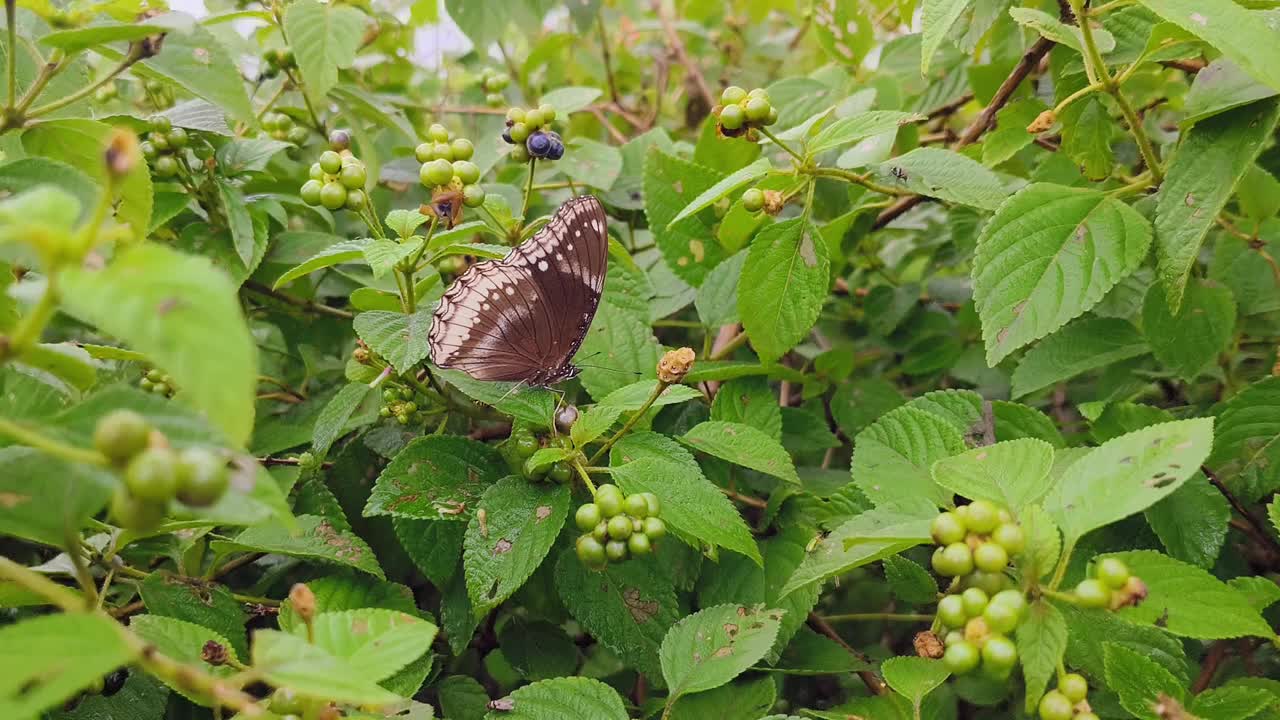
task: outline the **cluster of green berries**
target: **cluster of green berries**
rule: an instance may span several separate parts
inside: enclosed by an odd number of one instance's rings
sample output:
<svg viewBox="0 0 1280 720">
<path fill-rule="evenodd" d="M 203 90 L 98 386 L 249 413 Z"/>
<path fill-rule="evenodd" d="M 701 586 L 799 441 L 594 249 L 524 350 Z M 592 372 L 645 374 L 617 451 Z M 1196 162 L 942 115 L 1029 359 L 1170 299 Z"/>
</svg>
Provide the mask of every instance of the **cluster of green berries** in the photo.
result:
<svg viewBox="0 0 1280 720">
<path fill-rule="evenodd" d="M 415 422 L 419 424 L 425 422 L 429 405 L 429 401 L 427 397 L 408 387 L 400 388 L 387 388 L 382 391 L 383 404 L 379 411 L 379 415 L 383 418 L 393 418 L 401 425 L 408 425 Z"/>
<path fill-rule="evenodd" d="M 1022 621 L 1027 609 L 1026 598 L 1020 590 L 1012 589 L 1003 590 L 992 596 L 980 588 L 971 587 L 958 594 L 945 595 L 937 605 L 937 618 L 943 628 L 944 647 L 943 661 L 948 670 L 957 675 L 967 674 L 981 667 L 985 675 L 997 679 L 1005 679 L 1017 664 L 1018 655 L 1015 643 L 1008 637 Z"/>
<path fill-rule="evenodd" d="M 342 208 L 359 212 L 367 206 L 367 197 L 364 189 L 368 179 L 366 166 L 350 152 L 348 135 L 340 130 L 330 134 L 330 149 L 323 152 L 317 161 L 311 165 L 308 180 L 300 188 L 301 199 L 310 206 L 322 206 L 332 211 Z"/>
<path fill-rule="evenodd" d="M 502 91 L 508 86 L 510 79 L 508 75 L 492 68 L 485 68 L 481 74 L 481 88 L 486 94 L 486 104 L 491 107 L 500 107 L 505 101 Z"/>
<path fill-rule="evenodd" d="M 559 160 L 563 156 L 565 148 L 560 135 L 550 129 L 550 123 L 556 119 L 556 110 L 550 104 L 543 104 L 536 108 L 526 109 L 515 107 L 509 109 L 506 116 L 506 128 L 502 135 L 503 141 L 515 146 L 510 154 L 511 160 L 519 164 L 534 159 Z"/>
<path fill-rule="evenodd" d="M 150 368 L 145 371 L 138 383 L 139 389 L 166 397 L 172 397 L 176 391 L 176 387 L 171 376 L 157 368 Z"/>
<path fill-rule="evenodd" d="M 428 130 L 428 140 L 415 147 L 415 157 L 421 164 L 419 178 L 424 186 L 438 190 L 450 190 L 460 192 L 463 204 L 467 207 L 477 207 L 483 204 L 486 196 L 485 191 L 479 184 L 481 173 L 478 165 L 471 161 L 474 151 L 474 144 L 466 138 L 452 138 L 447 128 L 440 124 L 432 124 Z"/>
<path fill-rule="evenodd" d="M 185 129 L 173 126 L 169 118 L 162 115 L 155 115 L 149 119 L 149 131 L 139 146 L 156 177 L 167 178 L 177 175 L 181 168 L 178 156 L 189 144 L 190 137 Z"/>
<path fill-rule="evenodd" d="M 144 91 L 152 107 L 157 110 L 162 110 L 167 109 L 173 106 L 175 102 L 174 94 L 172 89 L 167 83 L 157 80 L 149 80 L 144 83 Z"/>
<path fill-rule="evenodd" d="M 576 542 L 576 554 L 587 567 L 599 570 L 607 566 L 609 562 L 621 562 L 632 556 L 646 555 L 652 552 L 654 543 L 666 534 L 666 524 L 659 518 L 660 506 L 658 498 L 652 493 L 637 493 L 627 496 L 615 485 L 605 484 L 596 489 L 594 501 L 581 505 L 575 513 L 575 524 L 583 533 Z"/>
<path fill-rule="evenodd" d="M 108 82 L 94 92 L 94 99 L 97 104 L 105 104 L 115 99 L 119 96 L 118 88 L 115 82 Z"/>
<path fill-rule="evenodd" d="M 63 712 L 72 712 L 86 695 L 101 695 L 105 697 L 113 696 L 123 688 L 129 676 L 128 668 L 119 668 L 103 676 L 96 678 L 90 686 L 64 703 Z"/>
<path fill-rule="evenodd" d="M 296 125 L 291 117 L 283 113 L 273 112 L 266 114 L 261 120 L 263 128 L 271 138 L 292 143 L 296 145 L 304 145 L 309 137 L 309 131 L 304 127 Z"/>
<path fill-rule="evenodd" d="M 1118 558 L 1101 558 L 1092 567 L 1092 577 L 1082 580 L 1075 588 L 1073 594 L 1078 605 L 1089 608 L 1105 608 L 1113 610 L 1137 604 L 1146 598 L 1148 591 L 1145 583 L 1139 578 L 1131 573 L 1128 567 Z"/>
<path fill-rule="evenodd" d="M 528 427 L 516 427 L 500 450 L 513 472 L 533 482 L 542 482 L 549 481 L 561 484 L 569 482 L 573 475 L 572 465 L 566 460 L 559 460 L 549 465 L 533 463 L 533 456 L 543 446 L 541 441 Z"/>
<path fill-rule="evenodd" d="M 763 88 L 755 88 L 749 92 L 739 86 L 729 86 L 722 92 L 720 105 L 712 110 L 717 115 L 719 132 L 724 136 L 733 137 L 741 136 L 753 128 L 771 125 L 777 122 L 778 110 L 772 106 L 767 93 Z"/>
<path fill-rule="evenodd" d="M 1048 692 L 1042 697 L 1038 707 L 1038 715 L 1041 720 L 1099 720 L 1099 716 L 1093 712 L 1087 701 L 1088 681 L 1082 676 L 1072 672 L 1059 676 L 1057 688 Z"/>
<path fill-rule="evenodd" d="M 261 76 L 265 78 L 275 78 L 281 71 L 288 72 L 297 67 L 296 59 L 291 48 L 283 48 L 269 49 L 263 52 Z"/>
<path fill-rule="evenodd" d="M 201 448 L 189 448 L 179 452 L 169 447 L 167 440 L 138 413 L 128 410 L 116 410 L 101 418 L 96 425 L 93 437 L 94 446 L 122 473 L 123 483 L 116 489 L 110 504 L 110 517 L 119 527 L 136 530 L 146 530 L 156 527 L 164 517 L 170 501 L 176 499 L 191 507 L 205 507 L 217 502 L 228 488 L 230 479 L 225 459 L 215 452 Z"/>
<path fill-rule="evenodd" d="M 1022 551 L 1025 541 L 1024 533 L 1008 512 L 987 501 L 979 500 L 951 511 L 943 512 L 933 520 L 931 527 L 932 537 L 939 546 L 932 556 L 932 566 L 937 573 L 946 577 L 965 577 L 976 571 L 994 575 L 1003 573 L 1011 558 Z"/>
</svg>

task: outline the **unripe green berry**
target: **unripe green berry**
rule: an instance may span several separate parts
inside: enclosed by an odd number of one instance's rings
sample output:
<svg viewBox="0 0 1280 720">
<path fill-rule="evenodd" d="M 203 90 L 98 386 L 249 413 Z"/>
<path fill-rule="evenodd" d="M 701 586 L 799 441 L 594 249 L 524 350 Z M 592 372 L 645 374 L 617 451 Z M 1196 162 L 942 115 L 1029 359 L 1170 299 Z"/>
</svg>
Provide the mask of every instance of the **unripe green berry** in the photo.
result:
<svg viewBox="0 0 1280 720">
<path fill-rule="evenodd" d="M 638 556 L 649 554 L 652 550 L 652 546 L 649 538 L 643 532 L 630 535 L 626 544 L 631 555 Z"/>
<path fill-rule="evenodd" d="M 994 595 L 1012 586 L 1012 581 L 1002 573 L 989 573 L 976 570 L 963 578 L 963 588 L 976 587 L 981 589 L 989 595 Z"/>
<path fill-rule="evenodd" d="M 1081 702 L 1087 697 L 1089 687 L 1086 679 L 1081 675 L 1074 673 L 1069 673 L 1062 676 L 1059 680 L 1057 689 L 1061 693 L 1074 704 Z"/>
<path fill-rule="evenodd" d="M 557 461 L 551 465 L 547 473 L 548 478 L 553 482 L 560 484 L 566 484 L 572 477 L 572 471 L 571 466 L 568 462 L 562 461 Z"/>
<path fill-rule="evenodd" d="M 320 204 L 323 185 L 319 180 L 312 179 L 304 183 L 300 189 L 300 196 L 304 203 L 310 206 L 316 206 Z"/>
<path fill-rule="evenodd" d="M 465 185 L 474 184 L 479 180 L 481 173 L 479 167 L 474 163 L 467 160 L 455 160 L 452 164 L 453 174 Z"/>
<path fill-rule="evenodd" d="M 608 522 L 608 531 L 611 538 L 617 540 L 624 540 L 631 536 L 633 532 L 632 522 L 630 518 L 623 514 L 619 514 L 610 518 Z"/>
<path fill-rule="evenodd" d="M 1002 523 L 991 533 L 991 540 L 1004 548 L 1010 556 L 1020 553 L 1025 544 L 1025 535 L 1019 525 L 1012 523 Z"/>
<path fill-rule="evenodd" d="M 474 154 L 474 145 L 470 140 L 463 138 L 457 138 L 450 143 L 452 154 L 455 161 L 460 160 L 469 160 Z"/>
<path fill-rule="evenodd" d="M 1132 574 L 1123 561 L 1112 557 L 1099 559 L 1095 567 L 1095 577 L 1110 589 L 1120 589 L 1124 587 Z"/>
<path fill-rule="evenodd" d="M 628 547 L 626 541 L 620 540 L 610 540 L 605 545 L 605 552 L 606 556 L 610 561 L 617 562 L 626 560 L 628 556 Z"/>
<path fill-rule="evenodd" d="M 609 539 L 607 528 L 607 521 L 602 520 L 591 532 L 591 536 L 593 537 L 602 544 Z"/>
<path fill-rule="evenodd" d="M 172 155 L 162 155 L 155 160 L 154 170 L 157 176 L 166 178 L 171 177 L 177 174 L 180 166 Z"/>
<path fill-rule="evenodd" d="M 310 136 L 309 132 L 305 127 L 297 126 L 290 129 L 287 134 L 287 138 L 290 143 L 300 146 L 305 144 Z"/>
<path fill-rule="evenodd" d="M 992 635 L 982 647 L 982 656 L 984 668 L 995 671 L 997 675 L 1002 675 L 1016 665 L 1018 658 L 1016 646 L 1013 641 L 1002 635 Z"/>
<path fill-rule="evenodd" d="M 1004 604 L 991 602 L 987 604 L 982 615 L 989 628 L 995 632 L 1005 634 L 1012 632 L 1019 624 L 1020 616 L 1017 610 Z"/>
<path fill-rule="evenodd" d="M 1072 720 L 1074 713 L 1074 704 L 1061 692 L 1054 690 L 1048 692 L 1042 697 L 1038 706 L 1040 720 Z"/>
<path fill-rule="evenodd" d="M 318 162 L 326 174 L 338 174 L 342 168 L 342 158 L 339 153 L 331 150 L 326 150 L 319 157 Z"/>
<path fill-rule="evenodd" d="M 999 592 L 991 597 L 990 604 L 996 604 L 1004 606 L 1010 609 L 1020 618 L 1026 612 L 1027 606 L 1026 598 L 1022 591 L 1014 589 L 1007 589 Z"/>
<path fill-rule="evenodd" d="M 1002 545 L 992 542 L 982 542 L 973 552 L 974 564 L 977 569 L 989 573 L 996 573 L 1001 572 L 1007 567 L 1009 559 L 1008 554 Z"/>
<path fill-rule="evenodd" d="M 946 595 L 937 602 L 937 617 L 944 625 L 950 628 L 958 628 L 963 626 L 968 618 L 962 599 L 957 595 Z"/>
<path fill-rule="evenodd" d="M 990 600 L 989 596 L 983 590 L 976 588 L 969 588 L 960 595 L 966 615 L 971 618 L 980 616 L 987 606 Z"/>
<path fill-rule="evenodd" d="M 488 107 L 500 107 L 505 101 L 504 95 L 498 92 L 487 93 L 485 100 Z"/>
<path fill-rule="evenodd" d="M 157 114 L 149 118 L 150 129 L 154 132 L 159 133 L 168 133 L 172 128 L 172 123 L 169 117 Z"/>
<path fill-rule="evenodd" d="M 967 533 L 967 529 L 958 516 L 951 512 L 943 512 L 934 518 L 931 524 L 931 535 L 936 544 L 944 546 L 963 541 Z"/>
<path fill-rule="evenodd" d="M 938 549 L 933 556 L 933 568 L 941 575 L 949 577 L 956 577 L 966 575 L 973 571 L 973 557 L 969 548 L 965 543 L 959 542 Z"/>
<path fill-rule="evenodd" d="M 526 111 L 523 123 L 526 125 L 530 132 L 539 128 L 546 123 L 546 119 L 539 109 L 534 108 Z M 513 140 L 515 138 L 513 133 Z"/>
<path fill-rule="evenodd" d="M 194 507 L 205 507 L 219 501 L 229 486 L 229 473 L 224 459 L 215 453 L 203 448 L 188 448 L 179 454 L 178 486 L 177 498 L 185 504 Z"/>
<path fill-rule="evenodd" d="M 645 498 L 641 494 L 637 493 L 626 497 L 624 504 L 624 512 L 634 518 L 644 518 L 648 513 L 648 505 Z"/>
<path fill-rule="evenodd" d="M 324 184 L 321 190 L 320 201 L 323 206 L 331 211 L 339 209 L 346 205 L 348 190 L 340 183 L 336 181 L 331 181 Z"/>
<path fill-rule="evenodd" d="M 556 119 L 556 110 L 552 105 L 544 103 L 539 105 L 538 111 L 542 118 L 542 124 L 546 124 L 552 122 Z"/>
<path fill-rule="evenodd" d="M 129 460 L 146 448 L 151 430 L 151 425 L 144 417 L 134 411 L 121 409 L 113 411 L 102 417 L 96 424 L 93 436 L 94 447 L 114 463 L 121 464 Z"/>
<path fill-rule="evenodd" d="M 743 208 L 749 212 L 757 212 L 764 208 L 765 200 L 765 195 L 759 188 L 751 188 L 743 192 L 742 199 Z"/>
<path fill-rule="evenodd" d="M 590 532 L 602 521 L 602 514 L 599 507 L 594 503 L 587 503 L 580 506 L 575 514 L 575 523 L 580 530 L 584 532 Z"/>
<path fill-rule="evenodd" d="M 949 630 L 944 637 L 944 647 L 950 647 L 958 643 L 965 642 L 963 631 L 959 630 Z"/>
<path fill-rule="evenodd" d="M 747 98 L 748 94 L 746 90 L 738 86 L 729 86 L 722 91 L 721 102 L 725 106 L 738 104 Z"/>
<path fill-rule="evenodd" d="M 508 133 L 513 141 L 518 144 L 524 143 L 527 139 L 531 131 L 530 126 L 524 122 L 517 122 L 509 128 Z"/>
<path fill-rule="evenodd" d="M 540 445 L 537 439 L 533 434 L 526 431 L 514 436 L 514 447 L 517 455 L 523 459 L 527 459 L 533 455 L 539 449 Z"/>
<path fill-rule="evenodd" d="M 984 500 L 977 500 L 970 504 L 965 523 L 969 530 L 978 534 L 987 534 L 994 530 L 999 522 L 998 514 L 999 510 L 994 504 Z"/>
<path fill-rule="evenodd" d="M 549 467 L 544 465 L 540 466 L 534 463 L 534 458 L 531 457 L 525 461 L 522 471 L 524 476 L 529 480 L 540 481 L 545 478 Z"/>
<path fill-rule="evenodd" d="M 339 176 L 339 181 L 345 187 L 352 190 L 361 189 L 365 187 L 367 180 L 367 171 L 365 167 L 362 163 L 347 163 L 341 169 Z"/>
<path fill-rule="evenodd" d="M 665 536 L 667 531 L 664 521 L 656 517 L 647 517 L 643 523 L 643 532 L 651 541 L 655 541 Z"/>
<path fill-rule="evenodd" d="M 963 675 L 971 672 L 978 667 L 981 659 L 980 653 L 977 647 L 968 641 L 961 641 L 950 645 L 946 648 L 943 658 L 943 663 L 948 670 L 957 675 Z"/>
<path fill-rule="evenodd" d="M 521 108 L 513 107 L 508 110 L 506 116 L 506 120 L 513 123 L 521 123 L 525 121 L 525 111 Z"/>
<path fill-rule="evenodd" d="M 433 149 L 433 153 L 436 158 L 451 161 L 455 159 L 453 155 L 452 144 L 445 142 L 435 143 Z"/>
<path fill-rule="evenodd" d="M 180 149 L 186 147 L 189 142 L 189 136 L 185 129 L 179 127 L 175 127 L 167 133 L 167 139 L 171 147 Z"/>
<path fill-rule="evenodd" d="M 125 484 L 131 495 L 142 500 L 158 503 L 166 503 L 174 497 L 178 487 L 177 455 L 170 448 L 148 448 L 134 457 L 126 467 L 124 475 Z"/>
<path fill-rule="evenodd" d="M 766 117 L 763 121 L 763 125 L 769 126 L 773 125 L 779 120 L 779 112 L 777 108 L 771 105 L 768 113 Z"/>
<path fill-rule="evenodd" d="M 113 523 L 122 528 L 137 531 L 148 531 L 159 525 L 164 516 L 165 508 L 163 504 L 144 500 L 134 496 L 123 486 L 119 486 L 113 493 L 109 509 L 109 515 Z"/>
<path fill-rule="evenodd" d="M 347 191 L 347 196 L 345 204 L 346 209 L 357 212 L 364 208 L 367 201 L 367 197 L 364 191 L 359 189 L 352 189 Z"/>
<path fill-rule="evenodd" d="M 758 98 L 769 102 L 769 97 L 767 91 L 763 88 L 753 88 L 748 94 L 748 100 Z"/>
<path fill-rule="evenodd" d="M 431 125 L 428 131 L 428 136 L 434 141 L 438 143 L 444 143 L 449 141 L 449 132 L 444 126 L 438 123 L 436 123 Z"/>
<path fill-rule="evenodd" d="M 607 565 L 607 560 L 605 548 L 593 535 L 583 535 L 576 540 L 575 550 L 580 561 L 589 568 L 599 569 Z"/>
<path fill-rule="evenodd" d="M 736 130 L 742 127 L 746 118 L 744 110 L 739 105 L 728 105 L 722 109 L 719 115 L 719 123 L 724 129 L 731 130 Z"/>
<path fill-rule="evenodd" d="M 1078 604 L 1083 607 L 1090 608 L 1103 608 L 1109 605 L 1111 597 L 1111 591 L 1098 579 L 1087 579 L 1080 582 L 1075 589 Z"/>
<path fill-rule="evenodd" d="M 423 165 L 420 175 L 426 186 L 441 186 L 446 185 L 452 180 L 453 174 L 453 167 L 450 161 L 442 158 L 438 158 Z"/>
<path fill-rule="evenodd" d="M 661 511 L 661 503 L 657 495 L 651 492 L 645 492 L 640 494 L 645 498 L 647 506 L 647 511 L 646 515 L 649 517 L 658 517 Z"/>
<path fill-rule="evenodd" d="M 166 133 L 154 132 L 148 135 L 148 139 L 158 151 L 163 152 L 171 150 Z"/>
<path fill-rule="evenodd" d="M 463 203 L 466 207 L 475 208 L 484 204 L 487 194 L 483 187 L 477 184 L 471 184 L 463 186 Z"/>
<path fill-rule="evenodd" d="M 530 158 L 526 147 L 522 144 L 518 144 L 513 147 L 508 156 L 511 161 L 520 164 L 528 162 Z"/>
<path fill-rule="evenodd" d="M 151 160 L 157 157 L 159 152 L 152 142 L 148 141 L 142 141 L 139 146 L 141 152 L 145 159 Z"/>
<path fill-rule="evenodd" d="M 322 181 L 325 179 L 325 174 L 318 162 L 311 164 L 309 171 L 309 178 L 313 180 Z"/>
<path fill-rule="evenodd" d="M 415 159 L 421 163 L 426 163 L 435 159 L 434 150 L 434 144 L 425 142 L 415 146 Z"/>
<path fill-rule="evenodd" d="M 749 99 L 744 106 L 744 110 L 746 118 L 749 122 L 760 122 L 767 118 L 770 109 L 770 105 L 768 101 L 758 97 Z"/>
</svg>

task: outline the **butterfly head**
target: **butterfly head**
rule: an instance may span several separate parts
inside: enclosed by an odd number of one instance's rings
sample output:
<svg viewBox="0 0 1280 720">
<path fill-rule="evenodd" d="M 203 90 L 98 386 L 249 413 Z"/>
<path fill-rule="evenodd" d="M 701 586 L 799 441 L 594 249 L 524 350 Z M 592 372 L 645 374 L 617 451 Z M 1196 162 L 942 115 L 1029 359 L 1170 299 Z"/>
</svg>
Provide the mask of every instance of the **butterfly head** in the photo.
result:
<svg viewBox="0 0 1280 720">
<path fill-rule="evenodd" d="M 567 363 L 557 368 L 540 371 L 530 380 L 530 384 L 534 386 L 548 388 L 576 377 L 581 373 L 581 369 L 571 363 Z"/>
</svg>

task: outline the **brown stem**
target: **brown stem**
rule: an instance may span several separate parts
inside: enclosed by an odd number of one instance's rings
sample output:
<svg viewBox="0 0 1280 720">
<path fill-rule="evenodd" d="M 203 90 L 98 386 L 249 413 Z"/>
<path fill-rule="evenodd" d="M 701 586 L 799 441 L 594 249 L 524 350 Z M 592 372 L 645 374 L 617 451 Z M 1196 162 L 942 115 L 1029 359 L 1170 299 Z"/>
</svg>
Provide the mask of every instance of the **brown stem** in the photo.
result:
<svg viewBox="0 0 1280 720">
<path fill-rule="evenodd" d="M 709 108 L 717 104 L 717 100 L 707 83 L 699 68 L 690 57 L 671 19 L 665 12 L 662 0 L 653 0 L 652 8 L 660 23 L 669 47 L 679 61 L 686 69 L 690 77 Z"/>
<path fill-rule="evenodd" d="M 1280 543 L 1270 533 L 1265 522 L 1243 504 L 1239 499 L 1235 497 L 1215 473 L 1205 466 L 1201 466 L 1201 469 L 1209 480 L 1228 501 L 1234 510 L 1246 520 L 1256 533 L 1255 538 L 1267 545 L 1275 554 L 1280 555 Z"/>
<path fill-rule="evenodd" d="M 1218 668 L 1227 655 L 1229 648 L 1228 641 L 1221 640 L 1212 644 L 1201 667 L 1201 671 L 1191 687 L 1193 693 L 1198 694 L 1209 687 Z"/>
<path fill-rule="evenodd" d="M 864 662 L 871 662 L 868 657 L 848 644 L 825 619 L 811 611 L 808 616 L 808 624 L 816 631 L 824 635 Z M 869 670 L 860 670 L 858 674 L 866 686 L 873 694 L 880 695 L 886 694 L 887 689 L 883 681 L 873 672 Z"/>
</svg>

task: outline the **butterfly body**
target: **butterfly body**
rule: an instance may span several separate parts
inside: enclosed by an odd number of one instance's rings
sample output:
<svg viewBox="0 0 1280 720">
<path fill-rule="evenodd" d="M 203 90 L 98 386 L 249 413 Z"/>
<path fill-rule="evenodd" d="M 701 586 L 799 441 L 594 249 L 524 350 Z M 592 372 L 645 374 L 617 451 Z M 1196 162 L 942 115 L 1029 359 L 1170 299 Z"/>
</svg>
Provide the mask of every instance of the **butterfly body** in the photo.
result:
<svg viewBox="0 0 1280 720">
<path fill-rule="evenodd" d="M 578 375 L 579 370 L 570 362 L 582 343 L 598 308 L 606 271 L 608 247 L 607 222 L 603 207 L 593 196 L 579 196 L 562 205 L 547 225 L 501 260 L 483 262 L 470 267 L 446 291 L 434 315 L 429 337 L 431 357 L 439 367 L 460 369 L 478 380 L 522 382 L 534 387 L 548 387 Z"/>
</svg>

